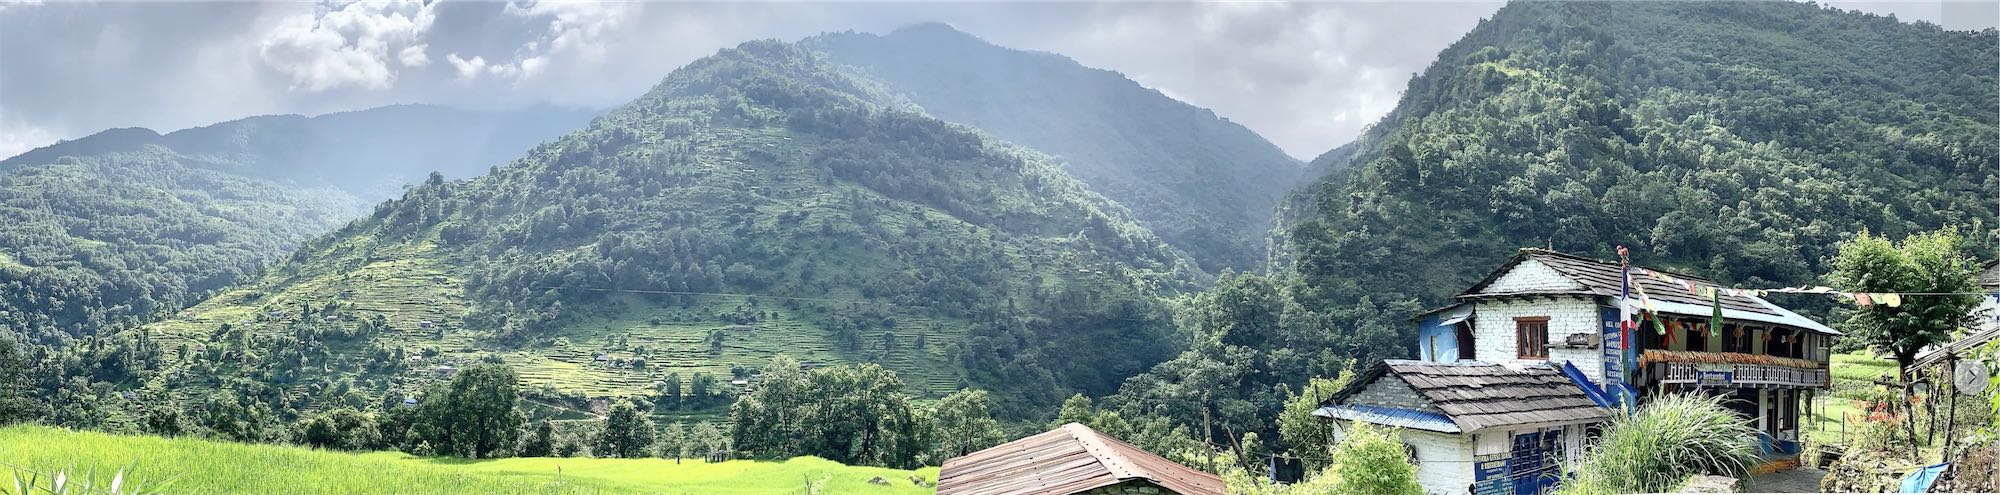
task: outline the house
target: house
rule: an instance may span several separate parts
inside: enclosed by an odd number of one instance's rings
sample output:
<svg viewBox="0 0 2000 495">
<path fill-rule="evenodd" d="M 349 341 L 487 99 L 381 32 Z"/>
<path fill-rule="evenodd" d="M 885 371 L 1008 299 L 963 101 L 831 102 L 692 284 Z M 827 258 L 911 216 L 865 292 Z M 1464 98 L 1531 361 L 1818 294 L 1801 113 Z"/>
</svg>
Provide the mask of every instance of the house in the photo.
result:
<svg viewBox="0 0 2000 495">
<path fill-rule="evenodd" d="M 1969 356 L 1973 350 L 1980 348 L 1995 340 L 2000 340 L 2000 259 L 1984 264 L 1976 279 L 1986 293 L 1980 305 L 1973 311 L 1976 321 L 1966 336 L 1948 343 L 1927 348 L 1916 355 L 1911 368 L 1919 370 Z"/>
<path fill-rule="evenodd" d="M 1588 396 L 1576 383 L 1548 365 L 1513 367 L 1478 361 L 1452 359 L 1442 362 L 1391 360 L 1372 366 L 1326 401 L 1312 414 L 1338 423 L 1343 431 L 1356 421 L 1395 427 L 1417 465 L 1418 480 L 1428 494 L 1532 494 L 1554 485 L 1561 476 L 1560 462 L 1581 454 L 1584 440 L 1613 414 Z"/>
<path fill-rule="evenodd" d="M 1767 457 L 1783 457 L 1797 454 L 1800 418 L 1811 395 L 1828 388 L 1829 344 L 1840 332 L 1758 297 L 1755 291 L 1728 289 L 1705 279 L 1539 249 L 1525 249 L 1455 298 L 1456 303 L 1417 316 L 1421 361 L 1447 363 L 1470 360 L 1519 369 L 1543 367 L 1559 371 L 1596 402 L 1607 407 L 1644 403 L 1655 393 L 1691 392 L 1730 397 L 1726 404 L 1762 431 L 1762 446 Z M 1635 324 L 1622 326 L 1627 311 Z"/>
<path fill-rule="evenodd" d="M 1077 423 L 1068 423 L 1056 429 L 944 461 L 939 474 L 936 493 L 940 495 L 1224 495 L 1226 487 L 1219 477 L 1178 464 Z"/>
</svg>

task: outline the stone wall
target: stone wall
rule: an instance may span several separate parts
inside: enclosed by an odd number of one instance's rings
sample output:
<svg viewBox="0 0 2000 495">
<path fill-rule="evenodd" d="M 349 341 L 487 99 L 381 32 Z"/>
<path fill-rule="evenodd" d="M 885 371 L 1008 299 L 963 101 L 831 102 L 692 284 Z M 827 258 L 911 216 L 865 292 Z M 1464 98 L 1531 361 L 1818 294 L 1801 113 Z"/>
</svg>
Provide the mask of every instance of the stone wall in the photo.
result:
<svg viewBox="0 0 2000 495">
<path fill-rule="evenodd" d="M 1347 399 L 1344 403 L 1382 406 L 1433 412 L 1442 412 L 1400 378 L 1390 372 Z"/>
<path fill-rule="evenodd" d="M 1545 362 L 1541 360 L 1517 358 L 1515 317 L 1549 317 L 1549 339 L 1551 343 L 1561 343 L 1569 334 L 1601 335 L 1602 315 L 1594 298 L 1575 296 L 1562 296 L 1554 299 L 1502 300 L 1488 300 L 1479 302 L 1474 324 L 1475 356 L 1476 360 L 1518 367 Z M 1548 363 L 1558 365 L 1569 361 L 1596 381 L 1602 383 L 1602 351 L 1600 346 L 1578 349 L 1550 348 Z"/>
</svg>

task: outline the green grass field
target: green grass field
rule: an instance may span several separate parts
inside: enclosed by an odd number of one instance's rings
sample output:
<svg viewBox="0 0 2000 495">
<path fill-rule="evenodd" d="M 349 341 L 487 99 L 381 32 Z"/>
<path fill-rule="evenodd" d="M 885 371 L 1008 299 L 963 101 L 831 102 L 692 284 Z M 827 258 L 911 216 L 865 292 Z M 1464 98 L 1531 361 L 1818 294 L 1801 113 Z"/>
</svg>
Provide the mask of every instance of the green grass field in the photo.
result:
<svg viewBox="0 0 2000 495">
<path fill-rule="evenodd" d="M 1819 442 L 1841 443 L 1842 419 L 1851 415 L 1855 422 L 1848 425 L 1850 435 L 1858 425 L 1858 421 L 1866 414 L 1854 405 L 1856 399 L 1880 387 L 1872 382 L 1877 378 L 1887 376 L 1893 378 L 1896 371 L 1895 362 L 1885 359 L 1877 359 L 1863 352 L 1832 354 L 1830 373 L 1832 382 L 1830 392 L 1815 400 L 1814 408 L 1807 434 Z"/>
<path fill-rule="evenodd" d="M 0 462 L 19 470 L 49 473 L 64 469 L 73 480 L 92 473 L 95 487 L 107 484 L 115 472 L 124 471 L 128 484 L 136 481 L 145 492 L 202 494 L 273 493 L 300 494 L 462 494 L 543 493 L 568 494 L 806 494 L 808 482 L 822 494 L 929 494 L 934 490 L 911 483 L 912 475 L 934 483 L 938 469 L 903 470 L 848 466 L 817 458 L 797 458 L 782 462 L 732 461 L 717 463 L 655 459 L 530 458 L 483 460 L 415 457 L 394 452 L 355 454 L 291 447 L 69 431 L 41 426 L 19 425 L 0 429 Z M 11 476 L 6 480 L 0 494 L 12 493 Z M 888 485 L 868 483 L 880 476 Z"/>
</svg>

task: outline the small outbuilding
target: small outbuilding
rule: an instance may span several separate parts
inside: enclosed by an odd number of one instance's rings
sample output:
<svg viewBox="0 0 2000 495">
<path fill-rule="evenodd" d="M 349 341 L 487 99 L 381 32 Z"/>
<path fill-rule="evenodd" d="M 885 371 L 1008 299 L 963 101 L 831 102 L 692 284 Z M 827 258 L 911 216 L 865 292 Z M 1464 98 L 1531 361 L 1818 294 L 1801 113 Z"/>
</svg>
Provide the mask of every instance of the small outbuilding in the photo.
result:
<svg viewBox="0 0 2000 495">
<path fill-rule="evenodd" d="M 936 494 L 944 495 L 1225 495 L 1225 485 L 1216 475 L 1189 468 L 1106 435 L 1078 423 L 1068 423 L 1059 428 L 945 461 L 940 471 Z"/>
</svg>

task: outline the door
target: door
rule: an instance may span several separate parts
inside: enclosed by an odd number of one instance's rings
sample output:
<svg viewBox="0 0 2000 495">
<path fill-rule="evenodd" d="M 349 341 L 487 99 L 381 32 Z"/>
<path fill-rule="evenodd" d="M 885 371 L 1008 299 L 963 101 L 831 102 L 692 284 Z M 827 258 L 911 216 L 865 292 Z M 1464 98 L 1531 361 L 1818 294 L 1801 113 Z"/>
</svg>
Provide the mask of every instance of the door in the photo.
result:
<svg viewBox="0 0 2000 495">
<path fill-rule="evenodd" d="M 1561 435 L 1559 430 L 1540 431 L 1514 435 L 1509 467 L 1509 475 L 1514 481 L 1514 495 L 1539 494 L 1554 488 L 1560 479 L 1559 460 L 1554 457 L 1561 451 Z"/>
</svg>

